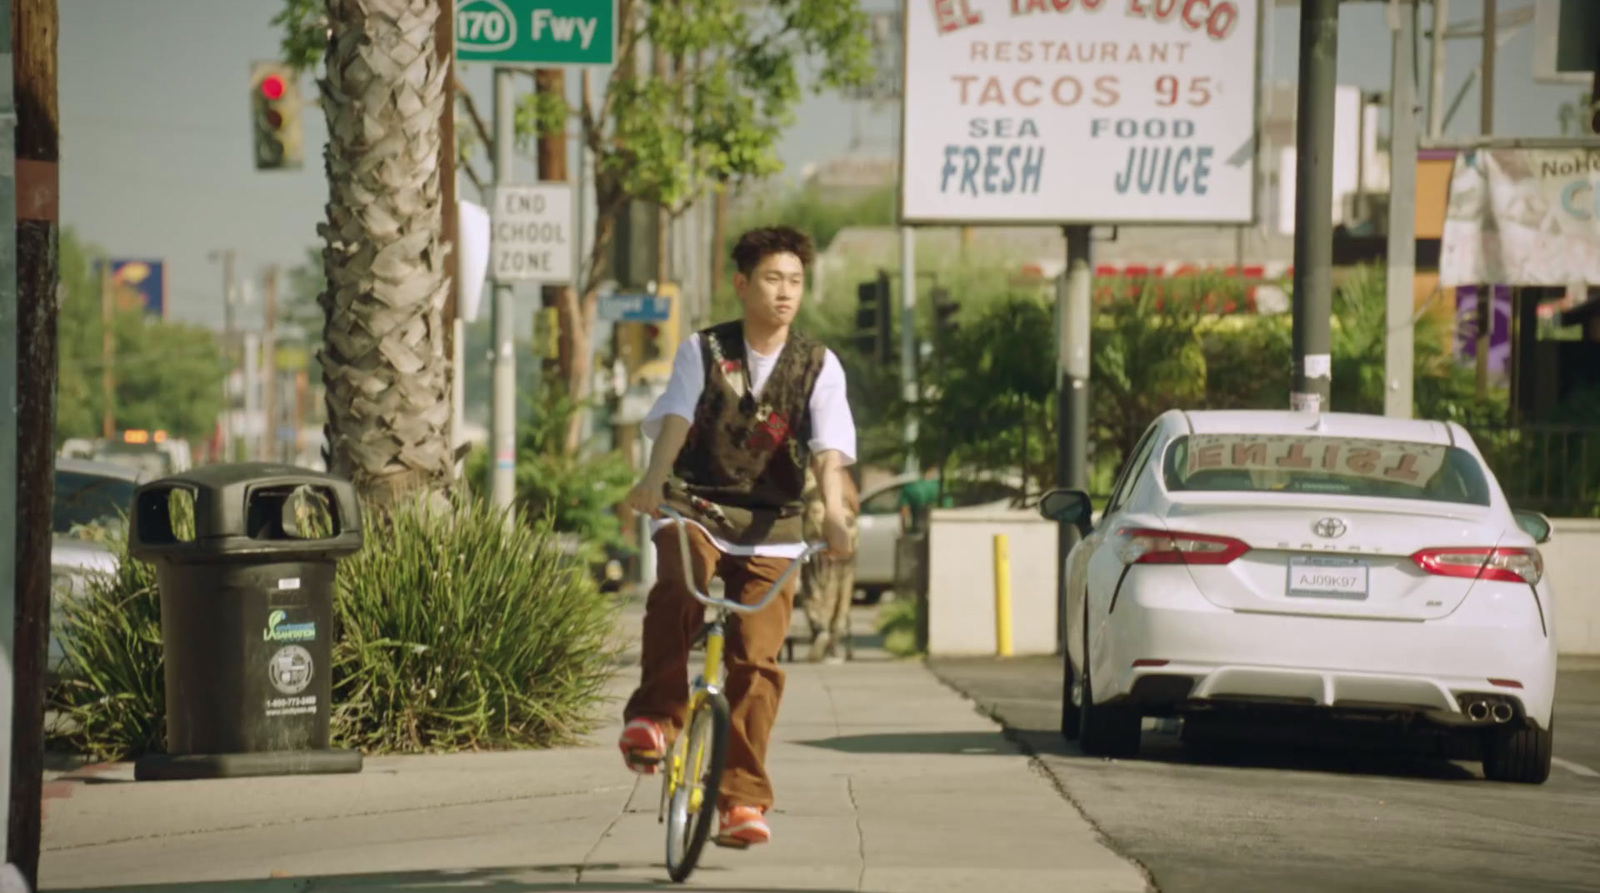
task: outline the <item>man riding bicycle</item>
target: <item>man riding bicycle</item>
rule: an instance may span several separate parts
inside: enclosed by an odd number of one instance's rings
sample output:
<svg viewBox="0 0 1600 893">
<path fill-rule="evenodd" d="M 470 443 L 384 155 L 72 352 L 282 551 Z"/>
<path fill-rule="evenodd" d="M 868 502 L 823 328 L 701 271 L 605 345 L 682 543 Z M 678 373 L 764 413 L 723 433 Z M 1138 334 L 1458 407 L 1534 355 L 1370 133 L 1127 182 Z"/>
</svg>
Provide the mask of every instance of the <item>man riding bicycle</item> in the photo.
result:
<svg viewBox="0 0 1600 893">
<path fill-rule="evenodd" d="M 789 227 L 771 227 L 744 232 L 733 250 L 734 284 L 743 305 L 742 318 L 714 326 L 685 339 L 676 354 L 668 387 L 642 423 L 642 431 L 655 442 L 647 472 L 626 498 L 629 508 L 652 515 L 658 579 L 647 598 L 643 629 L 641 682 L 624 709 L 625 727 L 618 742 L 629 768 L 651 774 L 684 726 L 689 696 L 687 668 L 692 639 L 704 620 L 704 607 L 691 595 L 688 580 L 704 593 L 713 574 L 722 578 L 727 597 L 747 604 L 759 601 L 803 550 L 804 488 L 808 464 L 823 488 L 825 554 L 842 559 L 851 554 L 839 470 L 855 460 L 856 436 L 843 369 L 833 351 L 791 327 L 798 313 L 813 252 L 809 238 Z M 784 590 L 764 611 L 737 618 L 728 632 L 726 694 L 731 710 L 728 760 L 719 791 L 719 844 L 742 846 L 768 842 L 771 833 L 764 816 L 774 796 L 763 764 L 786 678 L 777 661 L 792 619 L 795 581 L 792 575 Z M 677 526 L 659 519 L 663 501 L 687 518 L 692 568 L 684 568 Z"/>
</svg>

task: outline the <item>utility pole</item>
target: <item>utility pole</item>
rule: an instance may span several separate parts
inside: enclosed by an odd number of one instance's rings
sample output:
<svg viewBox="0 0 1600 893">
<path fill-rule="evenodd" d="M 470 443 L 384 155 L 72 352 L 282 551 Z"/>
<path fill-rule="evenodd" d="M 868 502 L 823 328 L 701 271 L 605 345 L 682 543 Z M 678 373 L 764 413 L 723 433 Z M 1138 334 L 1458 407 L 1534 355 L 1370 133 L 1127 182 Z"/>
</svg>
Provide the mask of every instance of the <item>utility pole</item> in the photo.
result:
<svg viewBox="0 0 1600 893">
<path fill-rule="evenodd" d="M 0 517 L 15 518 L 19 515 L 18 449 L 21 439 L 18 411 L 20 362 L 4 360 L 22 356 L 19 318 L 17 246 L 18 228 L 17 168 L 0 164 Z M 16 690 L 18 677 L 14 674 L 18 586 L 18 536 L 0 536 L 0 694 L 10 698 Z M 13 771 L 13 711 L 0 709 L 0 817 L 10 831 L 10 788 Z M 14 154 L 15 144 L 16 109 L 13 91 L 0 90 L 0 140 L 5 154 Z M 15 24 L 11 0 L 0 0 L 5 8 L 6 27 L 0 31 L 0 52 L 13 59 L 12 35 Z M 5 872 L 16 872 L 11 855 L 2 855 Z M 0 876 L 0 886 L 9 880 Z"/>
<path fill-rule="evenodd" d="M 1413 78 L 1415 47 L 1414 42 L 1418 9 L 1413 0 L 1409 11 L 1391 3 L 1388 7 L 1392 44 L 1390 103 L 1390 174 L 1387 237 L 1386 291 L 1387 297 L 1385 363 L 1385 416 L 1407 418 L 1413 414 L 1413 401 L 1415 225 L 1415 184 L 1417 160 L 1417 108 Z"/>
<path fill-rule="evenodd" d="M 515 446 L 515 394 L 514 307 L 512 286 L 495 278 L 493 286 L 492 325 L 495 348 L 493 364 L 491 424 L 494 462 L 491 467 L 491 502 L 496 508 L 509 510 L 514 502 Z M 510 186 L 514 178 L 514 120 L 513 71 L 497 66 L 494 70 L 494 180 L 496 187 Z"/>
<path fill-rule="evenodd" d="M 279 379 L 276 358 L 276 331 L 278 270 L 275 264 L 266 266 L 263 279 L 264 325 L 262 338 L 263 384 L 263 393 L 262 397 L 264 424 L 261 449 L 263 461 L 280 462 L 278 432 L 277 396 Z"/>
<path fill-rule="evenodd" d="M 57 95 L 57 36 L 59 29 L 56 0 L 14 0 L 10 15 L 14 96 L 16 104 L 15 158 L 16 162 L 17 350 L 7 356 L 15 363 L 17 436 L 5 449 L 15 449 L 17 507 L 15 528 L 16 547 L 14 652 L 15 656 L 6 862 L 14 864 L 29 887 L 37 890 L 42 818 L 43 708 L 50 608 L 53 482 L 54 396 L 58 362 L 56 292 L 59 279 L 56 249 L 59 214 L 59 125 Z"/>
<path fill-rule="evenodd" d="M 917 376 L 918 356 L 918 342 L 915 323 L 916 291 L 915 230 L 902 222 L 900 227 L 901 245 L 900 255 L 902 288 L 901 301 L 901 373 L 902 398 L 907 408 L 902 434 L 905 451 L 904 471 L 909 474 L 918 472 L 921 466 L 915 446 L 919 435 L 915 411 L 920 398 Z M 904 206 L 904 179 L 901 169 L 906 153 L 905 136 L 900 114 L 891 118 L 894 131 L 893 143 L 896 153 L 896 173 L 900 202 Z M 882 293 L 878 313 L 887 315 L 889 294 Z M 898 13 L 904 21 L 910 0 L 898 3 Z M 961 250 L 964 255 L 969 229 L 964 227 L 961 231 Z M 899 97 L 903 113 L 906 91 L 901 84 Z"/>
<path fill-rule="evenodd" d="M 1498 35 L 1497 0 L 1483 0 L 1483 15 L 1481 40 L 1482 54 L 1482 74 L 1480 80 L 1480 133 L 1487 138 L 1493 134 L 1496 39 Z M 1484 283 L 1480 285 L 1476 308 L 1476 391 L 1480 398 L 1487 396 L 1489 381 L 1489 354 L 1494 317 L 1495 283 Z"/>
<path fill-rule="evenodd" d="M 447 99 L 441 111 L 440 151 L 441 249 L 444 253 L 442 265 L 448 286 L 441 316 L 447 351 L 452 358 L 451 368 L 452 398 L 459 392 L 458 382 L 464 377 L 464 354 L 461 344 L 463 330 L 458 320 L 458 203 L 456 164 L 457 148 L 454 111 L 456 106 L 454 56 L 455 0 L 439 0 L 439 13 L 435 23 L 434 36 L 437 60 L 446 69 L 445 88 Z M 462 418 L 453 414 L 451 440 L 453 448 L 461 436 Z M 301 427 L 297 408 L 295 455 L 298 459 Z M 459 468 L 461 463 L 453 463 L 453 467 Z"/>
<path fill-rule="evenodd" d="M 540 181 L 564 183 L 569 180 L 565 118 L 558 130 L 539 134 L 537 146 L 537 174 Z M 564 68 L 541 68 L 535 70 L 534 77 L 537 92 L 564 98 L 566 94 Z M 573 359 L 570 353 L 579 346 L 569 337 L 562 337 L 557 357 L 546 359 L 544 365 L 545 375 L 560 374 L 563 381 L 567 380 Z M 546 308 L 555 308 L 559 320 L 562 306 L 566 301 L 567 289 L 577 287 L 575 282 L 569 286 L 545 284 L 541 288 L 541 305 Z M 577 328 L 570 324 L 576 320 L 569 320 L 569 324 L 560 328 L 569 336 Z M 581 205 L 583 199 L 581 193 L 576 193 L 573 201 Z M 573 233 L 574 240 L 579 241 L 578 234 Z M 580 268 L 575 267 L 575 278 Z"/>
<path fill-rule="evenodd" d="M 726 224 L 729 206 L 728 185 L 724 183 L 717 188 L 714 202 L 711 239 L 710 276 L 711 281 L 707 298 L 708 308 L 716 291 L 720 288 L 724 280 L 726 256 L 724 247 L 726 239 Z"/>
<path fill-rule="evenodd" d="M 259 406 L 260 336 L 254 332 L 247 331 L 243 335 L 242 364 L 242 374 L 244 393 L 244 417 L 247 421 L 245 429 L 257 419 Z M 240 441 L 244 454 L 242 458 L 246 461 L 256 461 L 262 458 L 259 454 L 260 439 L 241 436 Z"/>
<path fill-rule="evenodd" d="M 919 400 L 917 374 L 916 292 L 915 229 L 903 224 L 900 228 L 901 244 L 901 356 L 900 365 L 902 397 L 908 409 L 903 426 L 902 438 L 906 453 L 904 468 L 905 473 L 918 473 L 920 464 L 915 447 L 918 435 L 918 427 L 915 412 L 911 410 Z M 881 311 L 888 314 L 889 308 L 885 305 Z M 883 296 L 886 305 L 888 295 Z"/>
<path fill-rule="evenodd" d="M 115 419 L 114 326 L 115 310 L 109 258 L 102 258 L 100 265 L 101 318 L 102 328 L 101 351 L 102 373 L 102 438 L 108 443 L 113 440 L 115 432 Z"/>
<path fill-rule="evenodd" d="M 1339 0 L 1302 0 L 1300 28 L 1299 69 L 1296 127 L 1297 162 L 1293 291 L 1293 332 L 1294 381 L 1290 404 L 1294 411 L 1326 412 L 1330 410 L 1331 356 L 1332 176 L 1339 9 Z"/>
<path fill-rule="evenodd" d="M 232 461 L 234 457 L 233 409 L 231 389 L 231 380 L 237 365 L 237 337 L 235 329 L 235 272 L 234 267 L 235 253 L 233 249 L 225 249 L 220 252 L 212 252 L 213 257 L 221 256 L 223 266 L 223 297 L 225 314 L 224 349 L 228 372 L 223 384 L 224 395 L 223 408 L 224 416 L 222 429 L 223 461 Z"/>
<path fill-rule="evenodd" d="M 1087 460 L 1088 446 L 1092 284 L 1093 275 L 1091 229 L 1086 225 L 1064 226 L 1067 254 L 1067 264 L 1057 291 L 1056 317 L 1057 333 L 1056 365 L 1057 401 L 1057 487 L 1088 492 Z M 1066 558 L 1078 540 L 1078 530 L 1073 524 L 1058 522 L 1058 551 L 1056 568 L 1065 568 Z M 1058 609 L 1057 638 L 1062 648 L 1066 642 L 1066 573 L 1058 573 L 1057 601 Z"/>
<path fill-rule="evenodd" d="M 1429 111 L 1428 135 L 1431 140 L 1438 140 L 1442 134 L 1444 115 L 1445 65 L 1445 30 L 1448 24 L 1449 12 L 1449 0 L 1432 0 L 1433 12 L 1430 59 L 1431 79 L 1428 107 Z"/>
<path fill-rule="evenodd" d="M 669 231 L 671 220 L 668 208 L 660 204 L 657 208 L 657 217 L 655 231 L 656 247 L 655 254 L 656 268 L 654 277 L 658 287 L 668 282 L 671 273 L 668 254 L 669 248 Z M 653 77 L 658 81 L 666 81 L 668 76 L 667 55 L 653 40 L 650 47 Z"/>
</svg>

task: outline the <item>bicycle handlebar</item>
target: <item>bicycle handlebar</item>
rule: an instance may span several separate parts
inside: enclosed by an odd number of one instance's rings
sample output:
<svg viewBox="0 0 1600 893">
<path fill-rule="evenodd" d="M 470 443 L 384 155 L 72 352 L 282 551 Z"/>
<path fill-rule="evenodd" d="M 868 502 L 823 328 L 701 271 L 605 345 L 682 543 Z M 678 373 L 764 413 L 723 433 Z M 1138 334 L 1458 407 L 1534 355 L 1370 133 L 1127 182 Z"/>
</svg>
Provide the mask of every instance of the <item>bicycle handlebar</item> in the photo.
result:
<svg viewBox="0 0 1600 893">
<path fill-rule="evenodd" d="M 695 599 L 708 606 L 747 615 L 758 612 L 766 607 L 784 587 L 787 582 L 800 567 L 813 556 L 827 548 L 824 543 L 807 543 L 801 555 L 791 560 L 790 565 L 770 587 L 765 596 L 755 604 L 747 604 L 722 598 L 715 598 L 699 591 L 691 573 L 693 565 L 689 551 L 688 538 L 685 528 L 686 521 L 681 514 L 663 503 L 659 508 L 662 513 L 666 515 L 678 526 L 679 534 L 678 538 L 682 557 L 686 586 Z"/>
</svg>

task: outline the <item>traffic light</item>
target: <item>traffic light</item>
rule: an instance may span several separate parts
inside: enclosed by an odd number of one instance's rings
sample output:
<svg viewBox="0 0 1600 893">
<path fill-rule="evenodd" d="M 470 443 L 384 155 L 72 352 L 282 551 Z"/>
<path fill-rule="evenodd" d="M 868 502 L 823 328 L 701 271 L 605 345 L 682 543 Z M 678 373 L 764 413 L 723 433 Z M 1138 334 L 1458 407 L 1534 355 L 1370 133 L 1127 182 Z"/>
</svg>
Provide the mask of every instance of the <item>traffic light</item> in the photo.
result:
<svg viewBox="0 0 1600 893">
<path fill-rule="evenodd" d="M 251 77 L 251 102 L 255 169 L 260 170 L 299 170 L 303 165 L 303 140 L 301 120 L 301 102 L 296 74 L 289 66 L 274 62 L 253 63 Z"/>
<path fill-rule="evenodd" d="M 876 280 L 858 283 L 858 307 L 856 317 L 855 345 L 862 355 L 881 363 L 888 363 L 894 356 L 892 336 L 892 312 L 888 274 L 880 270 Z"/>
<path fill-rule="evenodd" d="M 662 326 L 654 323 L 646 323 L 643 327 L 643 350 L 640 358 L 643 363 L 650 363 L 660 360 L 663 355 L 661 337 L 663 331 Z"/>
<path fill-rule="evenodd" d="M 664 382 L 670 378 L 672 364 L 681 339 L 682 315 L 682 303 L 680 289 L 676 283 L 659 283 L 654 295 L 669 301 L 667 319 L 644 322 L 640 327 L 640 346 L 634 380 Z"/>
<path fill-rule="evenodd" d="M 931 297 L 934 309 L 936 331 L 942 335 L 953 334 L 959 327 L 956 317 L 960 309 L 960 302 L 952 299 L 947 288 L 940 286 L 936 286 L 931 289 Z"/>
</svg>

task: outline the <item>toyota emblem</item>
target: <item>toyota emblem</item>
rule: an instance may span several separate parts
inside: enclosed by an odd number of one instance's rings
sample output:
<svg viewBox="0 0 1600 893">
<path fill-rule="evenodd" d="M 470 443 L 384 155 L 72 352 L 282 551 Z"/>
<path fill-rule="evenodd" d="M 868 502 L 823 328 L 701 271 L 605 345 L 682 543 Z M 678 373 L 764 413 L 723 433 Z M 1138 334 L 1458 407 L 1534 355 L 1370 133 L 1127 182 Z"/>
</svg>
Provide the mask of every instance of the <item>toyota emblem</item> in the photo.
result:
<svg viewBox="0 0 1600 893">
<path fill-rule="evenodd" d="M 1328 517 L 1314 522 L 1313 529 L 1316 534 L 1325 538 L 1336 538 L 1342 536 L 1346 531 L 1346 524 L 1338 518 Z"/>
</svg>

